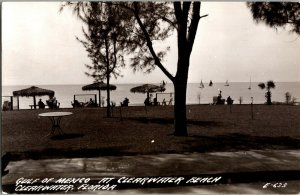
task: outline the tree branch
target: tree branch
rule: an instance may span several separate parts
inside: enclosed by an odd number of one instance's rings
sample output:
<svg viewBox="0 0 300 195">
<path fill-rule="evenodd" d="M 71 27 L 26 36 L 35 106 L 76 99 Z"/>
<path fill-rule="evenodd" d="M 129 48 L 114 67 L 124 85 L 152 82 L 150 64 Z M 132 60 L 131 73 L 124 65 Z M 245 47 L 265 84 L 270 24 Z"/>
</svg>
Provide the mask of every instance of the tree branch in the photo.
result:
<svg viewBox="0 0 300 195">
<path fill-rule="evenodd" d="M 208 14 L 206 14 L 201 16 L 200 15 L 200 19 L 208 16 Z"/>
<path fill-rule="evenodd" d="M 175 12 L 175 16 L 177 21 L 178 24 L 181 19 L 182 13 L 181 7 L 181 3 L 176 1 L 176 2 L 173 3 Z"/>
<path fill-rule="evenodd" d="M 191 23 L 189 27 L 189 30 L 187 38 L 188 45 L 188 49 L 190 53 L 191 52 L 193 47 L 194 42 L 197 30 L 199 21 L 201 17 L 200 16 L 200 12 L 201 2 L 194 2 L 193 5 L 193 9 L 192 14 Z"/>
<path fill-rule="evenodd" d="M 137 2 L 133 2 L 134 6 L 134 14 L 141 29 L 144 34 L 147 44 L 148 47 L 152 56 L 154 59 L 155 63 L 163 72 L 173 83 L 174 79 L 174 78 L 166 69 L 161 63 L 160 60 L 156 54 L 153 47 L 152 42 L 148 33 L 139 16 L 138 4 Z"/>
</svg>

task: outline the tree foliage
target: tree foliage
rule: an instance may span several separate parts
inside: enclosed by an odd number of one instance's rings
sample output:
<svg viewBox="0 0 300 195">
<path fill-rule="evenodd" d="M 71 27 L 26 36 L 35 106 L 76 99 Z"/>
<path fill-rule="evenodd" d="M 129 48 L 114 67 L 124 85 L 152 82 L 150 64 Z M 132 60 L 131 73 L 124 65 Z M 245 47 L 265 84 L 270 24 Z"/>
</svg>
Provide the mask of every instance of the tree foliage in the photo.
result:
<svg viewBox="0 0 300 195">
<path fill-rule="evenodd" d="M 201 2 L 197 1 L 193 2 L 173 2 L 173 11 L 167 12 L 168 14 L 162 17 L 158 17 L 161 21 L 166 22 L 169 28 L 175 28 L 177 32 L 177 41 L 178 53 L 177 70 L 174 76 L 170 74 L 162 63 L 153 46 L 153 41 L 150 36 L 148 29 L 150 25 L 146 24 L 141 16 L 143 9 L 143 3 L 133 2 L 133 12 L 135 16 L 137 22 L 144 36 L 143 36 L 145 41 L 154 61 L 155 65 L 159 67 L 168 78 L 173 82 L 174 86 L 175 95 L 174 116 L 174 120 L 175 130 L 174 135 L 180 136 L 184 136 L 188 135 L 187 131 L 186 116 L 186 96 L 187 84 L 190 61 L 190 57 L 192 50 L 197 31 L 198 25 L 199 20 L 207 15 L 200 16 Z M 146 12 L 152 16 L 157 14 L 162 15 L 156 10 L 153 12 Z M 168 9 L 171 5 L 165 7 Z M 159 29 L 162 25 L 158 26 Z M 154 29 L 152 27 L 149 29 Z"/>
<path fill-rule="evenodd" d="M 83 21 L 85 25 L 82 30 L 83 31 L 84 39 L 77 38 L 77 40 L 81 42 L 85 48 L 87 52 L 92 64 L 86 64 L 86 66 L 90 72 L 86 72 L 86 75 L 93 77 L 96 82 L 107 80 L 107 85 L 109 86 L 111 76 L 117 77 L 121 76 L 120 68 L 125 66 L 124 54 L 129 53 L 128 45 L 130 32 L 127 30 L 131 23 L 132 17 L 125 11 L 111 2 L 68 2 L 61 7 L 70 6 L 78 17 Z M 110 94 L 109 87 L 107 87 L 107 115 L 109 118 L 111 114 L 110 109 Z"/>
<path fill-rule="evenodd" d="M 259 83 L 258 85 L 261 89 L 265 89 L 266 87 L 267 91 L 265 95 L 267 102 L 266 101 L 267 105 L 271 105 L 272 104 L 271 97 L 272 95 L 270 90 L 272 89 L 270 88 L 275 88 L 275 84 L 271 79 L 269 82 L 268 80 L 266 84 L 264 83 Z"/>
<path fill-rule="evenodd" d="M 150 2 L 103 2 L 99 4 L 110 4 L 123 10 L 121 12 L 125 17 L 120 17 L 118 23 L 122 25 L 125 24 L 126 28 L 121 30 L 126 32 L 127 37 L 124 41 L 125 50 L 129 53 L 130 65 L 134 71 L 141 70 L 150 73 L 156 66 L 174 83 L 175 98 L 174 113 L 175 135 L 183 136 L 187 135 L 186 114 L 186 95 L 188 75 L 190 61 L 190 57 L 197 31 L 199 20 L 207 15 L 200 16 L 201 2 L 197 1 L 193 2 L 167 2 L 154 1 Z M 169 48 L 168 46 L 162 49 L 156 46 L 156 42 L 161 42 L 170 36 L 175 28 L 177 32 L 177 40 L 178 54 L 177 71 L 173 76 L 162 63 L 162 59 L 166 54 Z M 73 10 L 84 22 L 86 19 L 86 10 L 89 10 L 89 2 L 76 2 Z M 111 14 L 118 14 L 118 12 L 107 12 L 108 7 L 102 8 L 94 13 L 96 17 L 104 12 Z M 83 40 L 82 42 L 90 53 L 97 53 L 95 47 L 91 48 Z M 90 26 L 97 29 L 99 25 L 106 26 L 111 24 L 101 23 L 94 23 Z M 105 37 L 96 35 L 94 40 L 105 39 Z M 96 57 L 95 62 L 100 61 Z M 93 69 L 94 67 L 89 67 Z"/>
<path fill-rule="evenodd" d="M 277 28 L 278 27 L 282 27 L 289 26 L 291 27 L 291 31 L 300 34 L 300 3 L 298 2 L 248 2 L 247 5 L 250 9 L 253 17 L 256 22 L 262 22 L 266 24 L 271 27 Z"/>
<path fill-rule="evenodd" d="M 82 28 L 84 39 L 77 38 L 77 40 L 81 42 L 85 48 L 91 61 L 92 65 L 86 63 L 86 67 L 93 73 L 86 72 L 87 76 L 91 76 L 97 81 L 101 81 L 105 79 L 109 76 L 113 76 L 116 78 L 121 75 L 120 72 L 120 68 L 125 66 L 124 54 L 127 50 L 125 42 L 128 36 L 126 29 L 127 24 L 126 15 L 122 15 L 122 10 L 110 3 L 94 2 L 78 2 L 74 3 L 68 3 L 79 17 L 85 24 L 85 28 Z"/>
</svg>

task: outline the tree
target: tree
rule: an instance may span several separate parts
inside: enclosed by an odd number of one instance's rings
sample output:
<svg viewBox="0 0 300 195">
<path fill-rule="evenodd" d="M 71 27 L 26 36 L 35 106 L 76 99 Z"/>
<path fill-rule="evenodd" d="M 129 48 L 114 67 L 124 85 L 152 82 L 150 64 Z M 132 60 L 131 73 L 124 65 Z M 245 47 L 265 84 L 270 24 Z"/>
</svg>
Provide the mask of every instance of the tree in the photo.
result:
<svg viewBox="0 0 300 195">
<path fill-rule="evenodd" d="M 186 95 L 188 75 L 189 68 L 190 62 L 190 57 L 196 35 L 199 20 L 208 15 L 200 16 L 200 12 L 201 2 L 173 2 L 174 11 L 165 12 L 161 12 L 155 11 L 154 14 L 147 12 L 153 16 L 151 17 L 156 17 L 161 20 L 166 22 L 170 27 L 174 27 L 177 31 L 177 40 L 178 54 L 177 71 L 175 76 L 171 75 L 167 70 L 162 63 L 153 46 L 152 40 L 148 30 L 150 28 L 142 16 L 143 11 L 147 10 L 148 4 L 143 3 L 133 2 L 133 6 L 132 10 L 139 26 L 143 33 L 144 39 L 151 54 L 154 62 L 156 66 L 160 68 L 165 75 L 173 82 L 175 95 L 174 116 L 174 122 L 175 130 L 174 135 L 179 136 L 187 136 L 188 134 L 187 130 L 186 113 Z"/>
<path fill-rule="evenodd" d="M 174 86 L 175 97 L 174 114 L 174 124 L 175 130 L 174 135 L 179 136 L 184 136 L 188 135 L 187 129 L 186 112 L 186 95 L 190 58 L 198 26 L 199 20 L 207 15 L 200 16 L 201 2 L 195 1 L 197 2 L 148 2 L 144 3 L 140 2 L 115 2 L 114 4 L 128 11 L 128 16 L 132 16 L 134 20 L 131 26 L 129 24 L 127 31 L 131 32 L 130 37 L 127 41 L 128 45 L 127 46 L 131 53 L 131 66 L 135 70 L 142 70 L 146 69 L 146 72 L 150 72 L 157 66 L 172 82 Z M 153 46 L 157 40 L 161 41 L 166 39 L 175 28 L 177 32 L 177 39 L 178 55 L 177 70 L 174 77 L 165 67 L 162 63 L 162 60 L 165 55 L 167 50 L 159 51 Z M 84 3 L 82 3 L 83 6 L 76 8 L 79 10 L 84 10 Z"/>
<path fill-rule="evenodd" d="M 73 9 L 79 17 L 86 25 L 86 30 L 82 28 L 85 40 L 80 39 L 76 37 L 83 45 L 88 53 L 88 57 L 92 60 L 92 65 L 86 64 L 86 67 L 93 73 L 86 72 L 86 75 L 93 77 L 96 82 L 107 80 L 107 117 L 111 117 L 110 100 L 110 89 L 109 91 L 110 77 L 113 76 L 116 78 L 121 75 L 119 69 L 125 66 L 123 54 L 126 53 L 127 47 L 126 40 L 128 36 L 127 31 L 125 30 L 128 25 L 128 19 L 121 9 L 108 2 L 107 3 L 97 2 L 91 2 L 81 3 L 83 2 L 71 3 L 69 2 L 63 6 L 73 6 Z"/>
<path fill-rule="evenodd" d="M 250 8 L 253 17 L 256 22 L 261 22 L 265 23 L 269 26 L 275 28 L 280 27 L 284 27 L 289 25 L 291 28 L 291 32 L 296 32 L 294 33 L 300 34 L 300 3 L 298 2 L 247 2 L 247 6 Z"/>
<path fill-rule="evenodd" d="M 259 83 L 258 85 L 261 89 L 265 89 L 266 87 L 267 91 L 266 93 L 265 96 L 267 100 L 267 105 L 271 105 L 272 104 L 271 97 L 271 88 L 275 88 L 275 84 L 274 82 L 270 80 L 271 81 L 268 81 L 266 85 L 263 83 Z"/>
</svg>

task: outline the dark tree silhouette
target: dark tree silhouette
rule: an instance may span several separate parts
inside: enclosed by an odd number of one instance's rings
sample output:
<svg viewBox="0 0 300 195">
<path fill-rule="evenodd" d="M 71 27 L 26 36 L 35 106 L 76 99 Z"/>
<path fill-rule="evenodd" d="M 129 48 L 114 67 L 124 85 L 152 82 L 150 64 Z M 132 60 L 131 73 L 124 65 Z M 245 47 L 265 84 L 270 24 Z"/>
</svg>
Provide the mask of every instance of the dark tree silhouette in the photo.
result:
<svg viewBox="0 0 300 195">
<path fill-rule="evenodd" d="M 125 17 L 129 15 L 123 13 L 124 11 L 117 6 L 109 2 L 104 3 L 100 2 L 79 2 L 73 3 L 69 2 L 63 5 L 71 6 L 82 21 L 86 24 L 86 28 L 82 29 L 85 40 L 76 37 L 83 45 L 88 53 L 88 57 L 91 59 L 92 65 L 86 64 L 86 67 L 93 73 L 86 72 L 86 75 L 93 77 L 96 82 L 102 81 L 106 78 L 107 86 L 109 86 L 111 76 L 117 77 L 122 76 L 120 73 L 120 68 L 125 66 L 123 54 L 128 52 L 127 45 L 128 31 L 124 30 L 127 28 L 130 19 Z M 111 117 L 110 92 L 109 87 L 107 87 L 107 117 Z"/>
<path fill-rule="evenodd" d="M 131 32 L 130 37 L 127 41 L 127 46 L 131 53 L 131 67 L 135 70 L 145 70 L 149 73 L 157 66 L 172 82 L 174 86 L 175 97 L 174 114 L 174 122 L 175 130 L 174 135 L 179 136 L 188 136 L 186 118 L 186 95 L 188 75 L 190 62 L 190 58 L 198 26 L 199 20 L 207 15 L 200 16 L 201 2 L 156 2 L 114 2 L 115 5 L 127 11 L 127 19 L 131 21 L 131 25 L 128 25 L 127 31 Z M 175 28 L 177 31 L 177 41 L 178 53 L 177 70 L 174 76 L 168 71 L 162 63 L 162 60 L 168 49 L 160 51 L 156 48 L 154 46 L 157 40 L 162 41 L 169 37 Z M 79 12 L 86 9 L 85 3 L 77 3 L 78 6 L 73 9 Z M 132 15 L 132 21 L 130 18 Z"/>
<path fill-rule="evenodd" d="M 265 95 L 267 101 L 266 103 L 267 105 L 271 105 L 272 104 L 271 97 L 271 93 L 270 89 L 273 88 L 275 88 L 275 84 L 274 82 L 270 80 L 271 81 L 268 81 L 266 85 L 263 83 L 259 83 L 258 85 L 261 89 L 265 89 L 266 87 L 267 91 Z"/>
<path fill-rule="evenodd" d="M 292 26 L 291 27 L 291 31 L 300 34 L 300 3 L 298 2 L 247 2 L 247 6 L 251 9 L 252 15 L 255 21 L 258 22 L 262 22 L 267 24 L 268 26 L 276 28 L 279 27 L 284 27 L 288 25 Z"/>
<path fill-rule="evenodd" d="M 170 27 L 174 27 L 177 31 L 177 40 L 178 54 L 177 71 L 174 77 L 166 70 L 159 57 L 156 53 L 153 47 L 153 42 L 149 33 L 149 25 L 145 21 L 142 16 L 146 9 L 145 5 L 150 7 L 150 4 L 141 3 L 133 2 L 133 11 L 138 24 L 143 33 L 144 40 L 146 40 L 147 46 L 152 56 L 152 59 L 157 67 L 159 67 L 168 78 L 173 82 L 175 95 L 174 114 L 175 115 L 174 120 L 175 130 L 174 135 L 179 136 L 187 136 L 188 134 L 187 130 L 186 115 L 186 96 L 187 84 L 190 61 L 190 57 L 195 39 L 199 21 L 202 17 L 206 17 L 208 15 L 200 16 L 201 2 L 173 2 L 174 9 L 167 12 L 157 12 L 155 9 L 153 13 L 148 12 L 148 14 L 155 18 L 160 19 L 166 22 Z M 165 7 L 169 8 L 170 4 Z"/>
</svg>

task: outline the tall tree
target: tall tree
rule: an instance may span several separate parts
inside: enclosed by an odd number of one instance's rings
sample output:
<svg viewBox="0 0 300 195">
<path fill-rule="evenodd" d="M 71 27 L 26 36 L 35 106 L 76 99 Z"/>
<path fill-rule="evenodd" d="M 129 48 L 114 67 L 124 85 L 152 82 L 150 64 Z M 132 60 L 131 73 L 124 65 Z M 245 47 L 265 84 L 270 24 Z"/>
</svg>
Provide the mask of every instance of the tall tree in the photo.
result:
<svg viewBox="0 0 300 195">
<path fill-rule="evenodd" d="M 146 72 L 150 72 L 157 66 L 172 82 L 174 86 L 175 97 L 174 112 L 174 124 L 175 130 L 174 135 L 179 136 L 184 136 L 188 135 L 187 129 L 186 112 L 186 95 L 188 76 L 190 61 L 190 57 L 197 31 L 199 20 L 207 15 L 200 16 L 201 1 L 187 2 L 144 2 L 114 2 L 114 4 L 128 11 L 128 21 L 132 21 L 131 25 L 127 26 L 127 32 L 131 32 L 130 38 L 126 40 L 128 49 L 131 53 L 131 63 L 130 63 L 134 70 L 146 70 Z M 174 77 L 161 62 L 168 49 L 160 51 L 155 46 L 157 40 L 162 41 L 169 37 L 175 28 L 177 32 L 177 41 L 178 53 L 177 70 Z M 75 9 L 80 11 L 85 9 L 84 3 L 83 3 Z M 129 19 L 130 15 L 134 20 Z"/>
<path fill-rule="evenodd" d="M 111 76 L 117 77 L 122 76 L 119 69 L 125 66 L 125 63 L 123 55 L 127 52 L 126 41 L 128 35 L 126 30 L 125 30 L 130 20 L 126 19 L 127 14 L 123 14 L 123 9 L 121 9 L 111 3 L 93 2 L 79 2 L 75 3 L 67 3 L 68 6 L 73 6 L 73 9 L 82 21 L 86 24 L 86 28 L 82 29 L 84 35 L 84 39 L 80 39 L 76 37 L 83 45 L 88 53 L 88 57 L 91 59 L 92 65 L 85 64 L 86 66 L 92 73 L 86 71 L 86 75 L 93 77 L 96 82 L 102 81 L 106 78 L 107 86 L 107 117 L 111 116 L 110 94 L 109 85 Z"/>
<path fill-rule="evenodd" d="M 174 135 L 179 136 L 187 136 L 188 134 L 187 130 L 186 109 L 186 95 L 188 76 L 190 61 L 190 57 L 196 35 L 199 20 L 207 15 L 200 16 L 201 2 L 195 1 L 197 2 L 173 2 L 173 10 L 169 10 L 170 6 L 169 4 L 164 7 L 169 11 L 159 12 L 155 10 L 153 12 L 149 12 L 149 7 L 155 6 L 155 3 L 146 3 L 132 2 L 132 10 L 140 28 L 143 33 L 143 37 L 146 42 L 148 49 L 150 52 L 155 65 L 160 68 L 165 75 L 173 82 L 175 95 L 174 114 L 174 122 L 175 130 Z M 151 31 L 151 26 L 146 22 L 148 18 L 145 18 L 144 12 L 147 12 L 152 18 L 156 18 L 157 20 L 166 22 L 170 28 L 175 28 L 177 31 L 177 42 L 178 52 L 177 71 L 174 77 L 165 67 L 162 63 L 159 56 L 155 51 L 151 37 L 149 33 L 149 28 Z"/>
<path fill-rule="evenodd" d="M 294 33 L 300 34 L 300 3 L 298 2 L 247 2 L 247 6 L 250 8 L 253 17 L 256 22 L 262 22 L 273 28 L 281 27 L 290 26 L 291 30 L 291 32 L 296 32 Z"/>
</svg>

